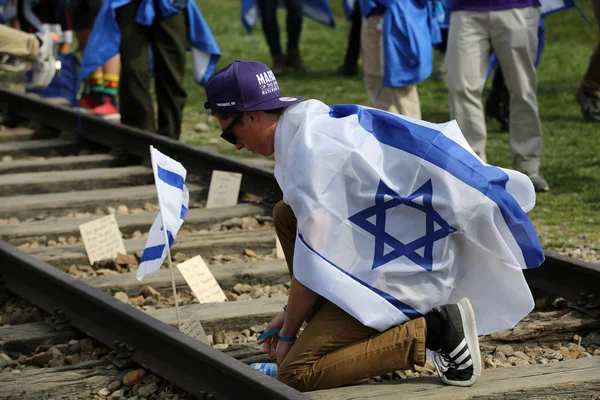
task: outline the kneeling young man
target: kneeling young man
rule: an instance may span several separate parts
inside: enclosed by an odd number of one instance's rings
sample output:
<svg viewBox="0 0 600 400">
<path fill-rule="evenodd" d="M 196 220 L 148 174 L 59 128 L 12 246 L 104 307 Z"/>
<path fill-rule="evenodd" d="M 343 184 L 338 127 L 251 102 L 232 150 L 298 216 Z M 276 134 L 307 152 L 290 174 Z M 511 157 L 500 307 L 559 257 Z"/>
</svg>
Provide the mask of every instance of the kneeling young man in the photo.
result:
<svg viewBox="0 0 600 400">
<path fill-rule="evenodd" d="M 266 156 L 275 155 L 275 175 L 284 197 L 274 208 L 274 225 L 284 251 L 291 278 L 288 305 L 267 326 L 276 333 L 259 341 L 279 365 L 279 380 L 299 390 L 308 391 L 338 387 L 368 377 L 425 364 L 427 348 L 438 353 L 436 364 L 443 381 L 448 385 L 469 386 L 475 383 L 482 370 L 477 336 L 512 327 L 533 308 L 533 300 L 521 269 L 540 266 L 544 253 L 526 213 L 534 207 L 535 195 L 532 183 L 524 174 L 484 164 L 469 147 L 455 122 L 434 124 L 362 106 L 348 105 L 328 106 L 317 100 L 280 96 L 277 79 L 265 64 L 238 60 L 215 73 L 208 82 L 206 108 L 212 110 L 223 130 L 221 137 L 237 147 Z M 307 326 L 299 336 L 298 331 L 306 320 Z"/>
</svg>

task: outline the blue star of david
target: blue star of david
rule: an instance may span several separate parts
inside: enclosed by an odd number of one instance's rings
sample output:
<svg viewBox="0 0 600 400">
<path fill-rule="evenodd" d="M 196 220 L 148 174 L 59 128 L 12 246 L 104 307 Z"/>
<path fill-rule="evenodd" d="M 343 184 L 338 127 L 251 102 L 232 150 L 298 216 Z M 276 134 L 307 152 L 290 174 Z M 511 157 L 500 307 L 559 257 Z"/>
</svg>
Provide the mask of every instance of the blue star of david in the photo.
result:
<svg viewBox="0 0 600 400">
<path fill-rule="evenodd" d="M 416 264 L 428 271 L 432 271 L 433 257 L 433 246 L 435 242 L 444 238 L 456 230 L 447 223 L 434 209 L 432 205 L 432 199 L 433 193 L 431 180 L 429 180 L 408 197 L 403 197 L 392 190 L 381 180 L 375 198 L 375 205 L 357 213 L 349 218 L 351 222 L 375 236 L 375 248 L 372 269 L 379 267 L 402 256 L 406 257 Z M 386 210 L 399 206 L 404 205 L 416 209 L 425 213 L 426 234 L 409 243 L 403 243 L 385 232 L 386 220 Z M 394 250 L 384 255 L 385 243 Z M 367 220 L 376 215 L 375 225 Z M 423 256 L 419 255 L 416 250 L 424 248 Z M 435 230 L 435 223 L 439 224 L 439 229 Z M 422 203 L 414 201 L 421 197 Z M 385 196 L 392 197 L 386 201 Z"/>
</svg>

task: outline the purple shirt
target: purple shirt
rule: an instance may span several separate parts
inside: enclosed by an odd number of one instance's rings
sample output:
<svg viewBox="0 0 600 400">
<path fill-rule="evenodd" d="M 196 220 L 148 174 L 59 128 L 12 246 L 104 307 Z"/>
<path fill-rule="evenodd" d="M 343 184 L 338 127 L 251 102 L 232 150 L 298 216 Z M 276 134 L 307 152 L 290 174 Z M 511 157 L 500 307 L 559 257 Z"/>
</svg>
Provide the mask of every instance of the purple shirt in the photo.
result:
<svg viewBox="0 0 600 400">
<path fill-rule="evenodd" d="M 464 10 L 471 11 L 490 11 L 514 8 L 537 7 L 541 5 L 540 4 L 539 0 L 450 0 L 451 4 L 451 10 L 454 11 Z"/>
</svg>

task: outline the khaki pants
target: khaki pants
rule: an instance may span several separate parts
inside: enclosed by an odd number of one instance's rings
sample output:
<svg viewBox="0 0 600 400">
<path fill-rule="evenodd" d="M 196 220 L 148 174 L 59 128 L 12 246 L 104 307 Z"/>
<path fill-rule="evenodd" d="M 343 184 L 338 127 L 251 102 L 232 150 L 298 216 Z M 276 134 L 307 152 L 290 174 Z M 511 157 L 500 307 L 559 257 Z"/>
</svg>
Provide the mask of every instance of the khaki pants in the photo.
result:
<svg viewBox="0 0 600 400">
<path fill-rule="evenodd" d="M 415 319 L 382 332 L 367 327 L 332 303 L 320 297 L 315 307 L 315 311 L 309 320 L 307 326 L 297 340 L 279 368 L 279 380 L 284 383 L 300 391 L 309 391 L 339 387 L 361 379 L 379 375 L 401 369 L 409 369 L 416 365 L 424 366 L 425 360 L 425 350 L 426 328 L 424 318 Z M 274 207 L 274 225 L 285 255 L 289 270 L 293 273 L 293 257 L 296 234 L 296 218 L 288 205 L 281 201 Z"/>
<path fill-rule="evenodd" d="M 383 87 L 384 63 L 383 41 L 382 37 L 377 31 L 377 26 L 382 22 L 383 16 L 372 16 L 367 18 L 363 19 L 361 30 L 361 49 L 363 56 L 363 66 L 364 78 L 367 92 L 375 108 L 419 119 L 421 119 L 421 113 L 419 97 L 416 85 L 412 85 L 405 87 Z"/>
<path fill-rule="evenodd" d="M 537 52 L 540 12 L 538 7 L 530 7 L 487 12 L 458 11 L 451 14 L 446 63 L 451 116 L 456 119 L 461 130 L 471 147 L 482 159 L 486 160 L 485 147 L 487 134 L 481 97 L 485 82 L 492 50 L 496 53 L 510 94 L 510 118 L 509 122 L 510 142 L 514 168 L 528 175 L 538 173 L 542 148 L 542 130 L 538 110 L 537 95 L 537 78 L 534 62 Z"/>
<path fill-rule="evenodd" d="M 591 58 L 589 66 L 587 71 L 584 77 L 582 87 L 584 91 L 590 94 L 600 94 L 600 42 L 596 48 Z M 598 23 L 600 26 L 600 0 L 592 0 L 594 11 Z"/>
<path fill-rule="evenodd" d="M 36 35 L 23 32 L 0 24 L 0 53 L 6 54 L 29 61 L 34 61 L 37 59 L 39 50 L 39 41 Z"/>
</svg>

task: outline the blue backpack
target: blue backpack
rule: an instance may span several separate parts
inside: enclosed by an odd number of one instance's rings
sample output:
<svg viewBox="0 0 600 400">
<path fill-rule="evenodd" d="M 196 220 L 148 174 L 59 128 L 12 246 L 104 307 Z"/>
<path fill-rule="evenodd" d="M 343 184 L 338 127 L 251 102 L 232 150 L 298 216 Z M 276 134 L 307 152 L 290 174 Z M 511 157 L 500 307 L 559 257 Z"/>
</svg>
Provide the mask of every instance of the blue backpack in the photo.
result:
<svg viewBox="0 0 600 400">
<path fill-rule="evenodd" d="M 73 53 L 63 55 L 57 55 L 57 61 L 60 62 L 60 69 L 56 71 L 55 76 L 49 86 L 42 90 L 26 89 L 26 93 L 35 93 L 45 98 L 54 97 L 61 97 L 67 99 L 72 106 L 77 106 L 77 94 L 78 90 L 77 86 L 77 82 L 79 62 L 77 58 Z M 27 71 L 25 75 L 25 83 L 31 82 L 32 78 L 32 71 Z"/>
</svg>

